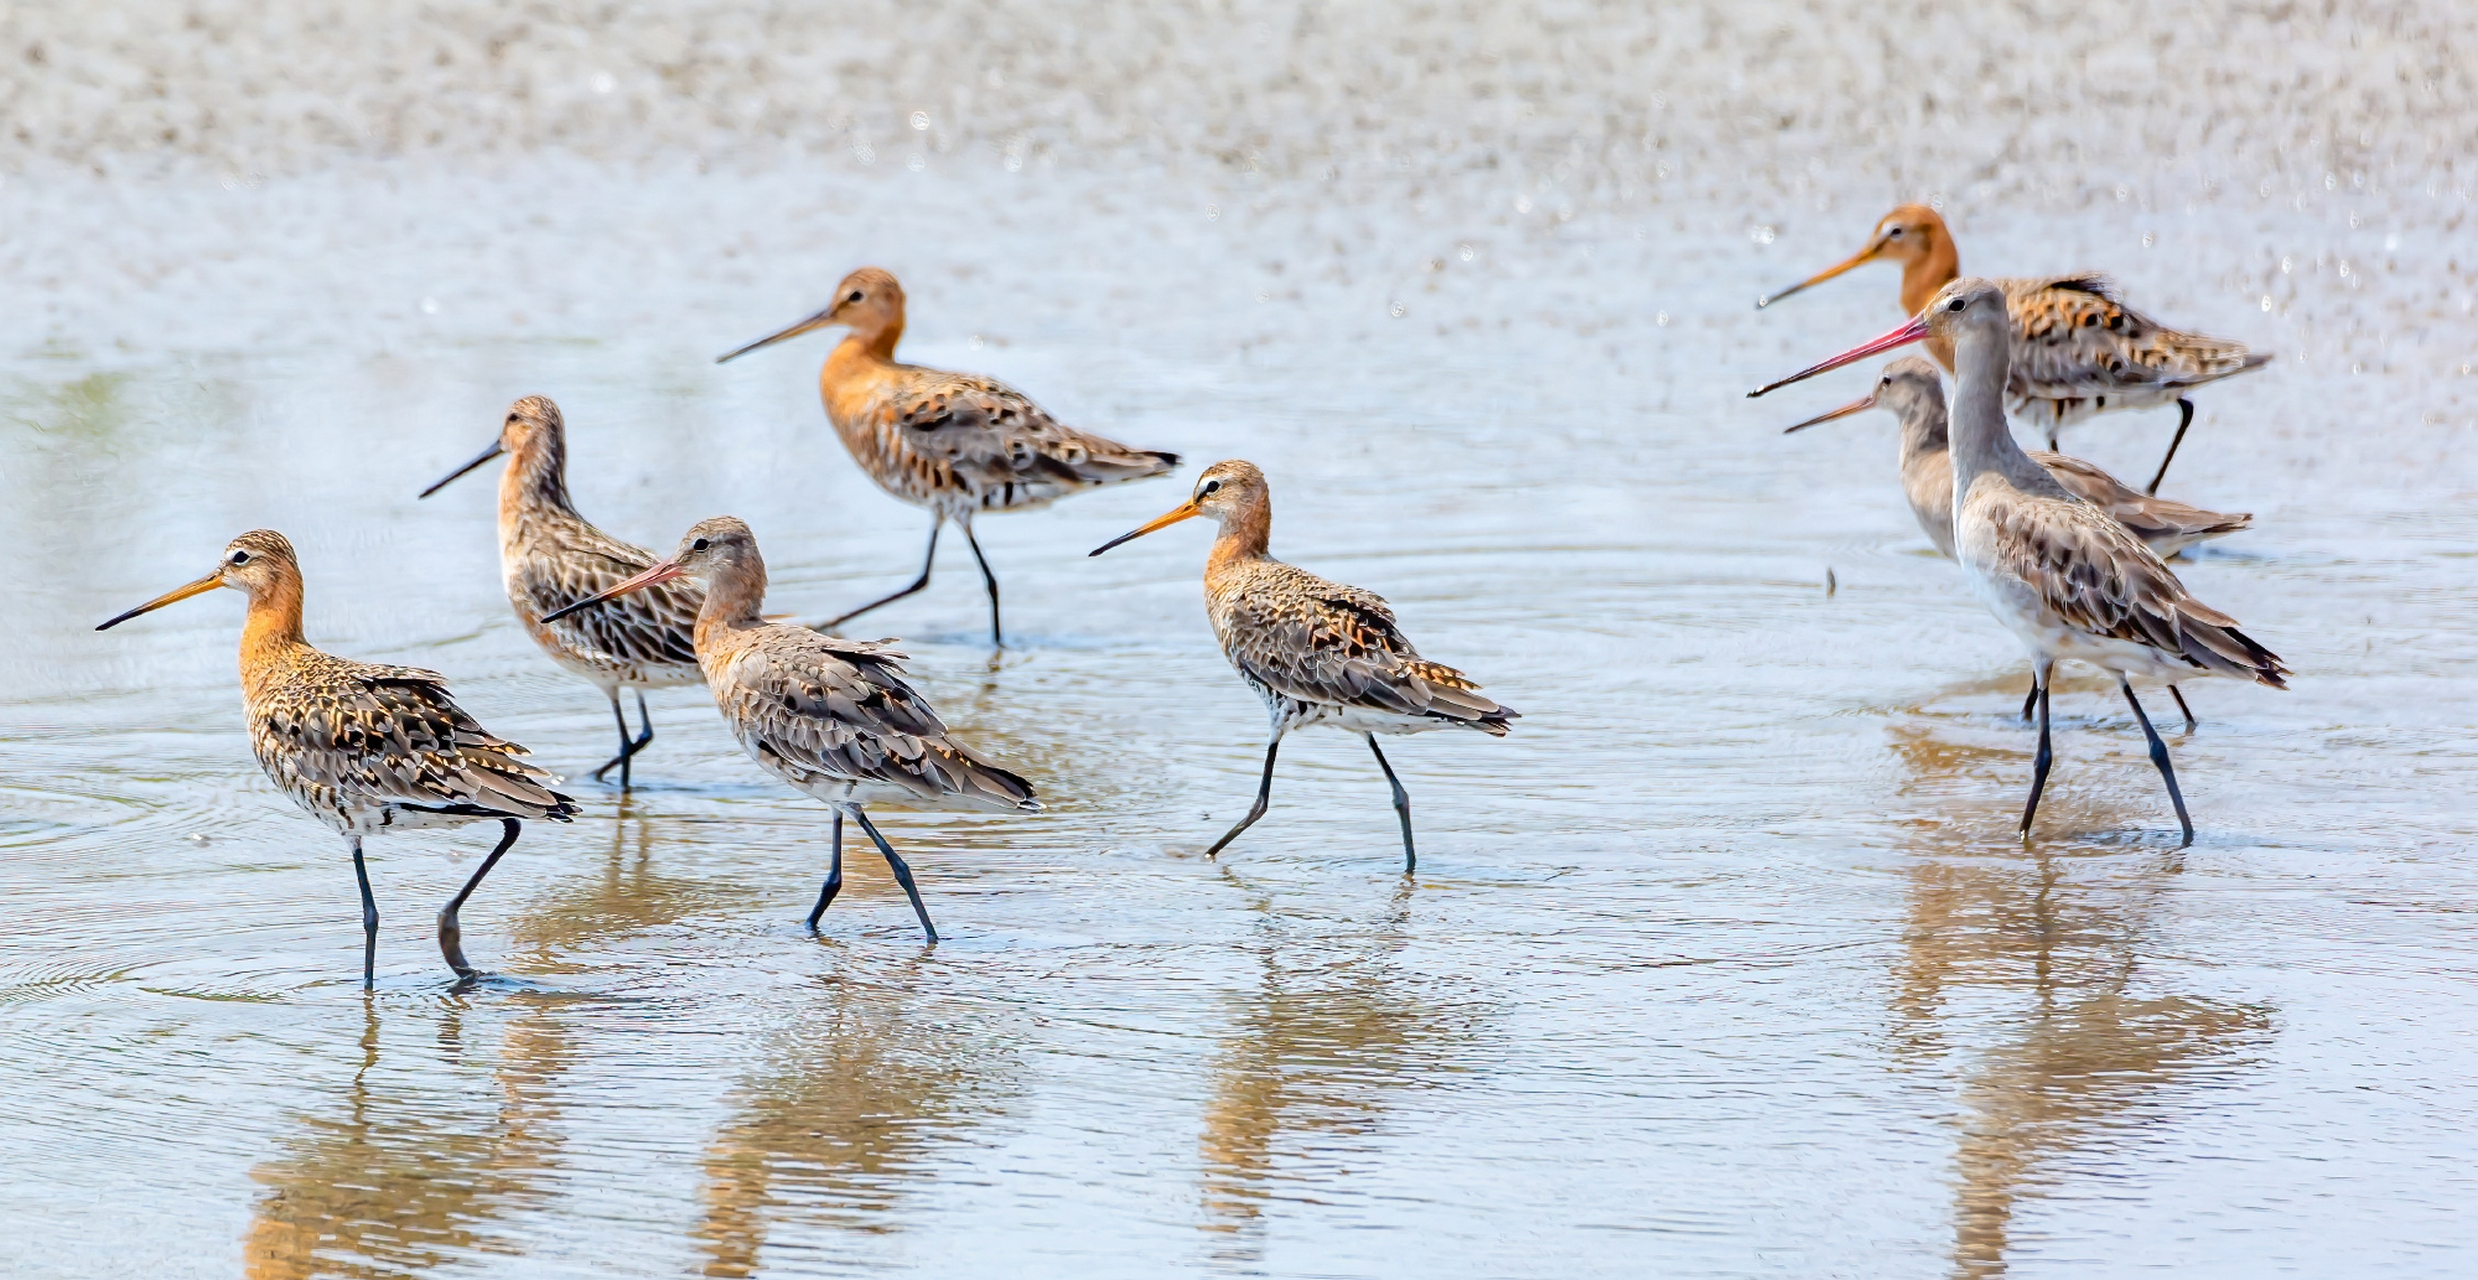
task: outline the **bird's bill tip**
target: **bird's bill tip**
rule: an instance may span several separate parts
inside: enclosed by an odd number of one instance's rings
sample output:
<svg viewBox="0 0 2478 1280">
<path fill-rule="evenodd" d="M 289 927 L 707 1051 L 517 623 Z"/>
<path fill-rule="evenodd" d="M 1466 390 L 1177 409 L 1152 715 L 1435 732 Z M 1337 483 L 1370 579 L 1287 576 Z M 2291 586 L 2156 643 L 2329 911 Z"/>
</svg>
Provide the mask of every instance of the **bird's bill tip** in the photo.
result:
<svg viewBox="0 0 2478 1280">
<path fill-rule="evenodd" d="M 574 602 L 542 617 L 541 622 L 546 625 L 558 621 L 589 607 L 638 590 L 683 576 L 684 570 L 675 562 L 664 559 L 640 573 L 605 590 Z"/>
<path fill-rule="evenodd" d="M 504 453 L 503 443 L 495 439 L 488 447 L 471 459 L 421 491 L 417 499 L 425 499 L 454 481 Z"/>
<path fill-rule="evenodd" d="M 222 586 L 220 570 L 126 611 L 98 625 L 95 629 L 101 631 L 110 629 L 125 621 Z"/>
<path fill-rule="evenodd" d="M 1782 434 L 1789 434 L 1859 413 L 1876 407 L 1876 397 L 1871 394 L 1827 412 L 1784 428 Z"/>
<path fill-rule="evenodd" d="M 1882 251 L 1882 241 L 1873 243 L 1850 258 L 1819 273 L 1779 291 L 1759 297 L 1755 305 L 1759 310 L 1813 286 L 1830 280 L 1872 260 Z"/>
<path fill-rule="evenodd" d="M 1774 390 L 1892 349 L 1924 339 L 1928 334 L 1926 319 L 1923 314 L 1882 336 L 1808 368 L 1750 391 L 1748 398 L 1760 397 Z"/>
<path fill-rule="evenodd" d="M 790 326 L 717 357 L 715 363 L 722 364 L 765 347 L 797 337 L 832 323 L 832 306 Z"/>
<path fill-rule="evenodd" d="M 1088 558 L 1099 555 L 1124 543 L 1202 514 L 1201 509 L 1191 500 L 1155 519 L 1108 542 L 1088 553 Z"/>
</svg>

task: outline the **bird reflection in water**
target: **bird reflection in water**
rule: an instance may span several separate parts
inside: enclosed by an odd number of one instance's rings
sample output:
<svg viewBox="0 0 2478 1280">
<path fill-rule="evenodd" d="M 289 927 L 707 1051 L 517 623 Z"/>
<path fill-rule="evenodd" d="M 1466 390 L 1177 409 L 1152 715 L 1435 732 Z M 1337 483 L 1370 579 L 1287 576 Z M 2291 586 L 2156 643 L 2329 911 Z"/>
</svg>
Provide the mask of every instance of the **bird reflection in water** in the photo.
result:
<svg viewBox="0 0 2478 1280">
<path fill-rule="evenodd" d="M 2075 847 L 2053 836 L 2020 853 L 1989 854 L 1983 830 L 2012 820 L 2011 794 L 2002 786 L 2027 748 L 1957 746 L 1935 726 L 1911 723 L 1893 729 L 1893 748 L 1910 775 L 1910 790 L 1938 793 L 1937 808 L 1960 821 L 1921 823 L 1907 842 L 1909 890 L 1903 942 L 1892 976 L 1896 1055 L 1920 1069 L 1958 1069 L 1961 1084 L 1952 1275 L 1969 1280 L 2005 1275 L 2021 1207 L 2063 1184 L 2069 1171 L 2126 1169 L 2148 1123 L 2237 1073 L 2270 1034 L 2266 1009 L 2157 989 L 2164 978 L 2144 972 L 2159 919 L 2169 910 L 2180 862 L 2175 854 L 2128 868 L 2124 845 Z M 2132 788 L 2095 786 L 2055 796 L 2059 831 L 2123 831 L 2136 815 L 2118 810 L 2150 799 Z M 1988 812 L 1962 815 L 1954 807 L 1977 804 Z"/>
<path fill-rule="evenodd" d="M 1236 996 L 1235 1020 L 1218 1057 L 1200 1137 L 1204 1229 L 1227 1238 L 1214 1250 L 1217 1263 L 1260 1262 L 1267 1205 L 1285 1198 L 1281 1184 L 1295 1184 L 1298 1196 L 1327 1195 L 1347 1171 L 1334 1163 L 1367 1151 L 1390 1106 L 1405 1092 L 1434 1087 L 1471 1035 L 1471 1010 L 1440 994 L 1437 979 L 1401 965 L 1415 883 L 1406 879 L 1396 891 L 1381 922 L 1373 931 L 1303 936 L 1314 924 L 1276 912 L 1269 900 L 1257 903 L 1259 937 L 1250 949 L 1259 975 L 1256 989 Z"/>
<path fill-rule="evenodd" d="M 428 1055 L 398 1067 L 405 1051 L 382 1055 L 382 1020 L 374 1001 L 366 997 L 362 1060 L 343 1099 L 305 1115 L 300 1130 L 284 1141 L 285 1152 L 252 1173 L 265 1188 L 243 1246 L 248 1280 L 300 1280 L 322 1276 L 363 1277 L 421 1274 L 476 1254 L 520 1254 L 519 1244 L 490 1230 L 493 1223 L 514 1212 L 538 1208 L 551 1198 L 563 1150 L 554 1084 L 569 1066 L 574 1047 L 558 997 L 518 995 L 502 1036 L 493 1094 L 464 1087 L 462 1013 L 452 1006 L 435 1026 L 441 1062 Z M 430 1026 L 427 1020 L 399 1016 L 398 1029 Z"/>
<path fill-rule="evenodd" d="M 770 1038 L 769 1062 L 744 1084 L 733 1101 L 738 1113 L 718 1130 L 704 1158 L 704 1210 L 695 1233 L 706 1259 L 704 1276 L 747 1277 L 766 1269 L 769 1244 L 781 1250 L 790 1229 L 814 1223 L 875 1235 L 899 1229 L 894 1212 L 908 1186 L 927 1177 L 938 1149 L 999 1112 L 1014 1054 L 1011 1040 L 990 1032 L 988 1012 L 950 1018 L 932 1015 L 918 993 L 930 958 L 917 953 L 904 963 L 857 959 L 830 977 L 805 1015 Z M 868 1257 L 843 1260 L 865 1266 Z"/>
</svg>

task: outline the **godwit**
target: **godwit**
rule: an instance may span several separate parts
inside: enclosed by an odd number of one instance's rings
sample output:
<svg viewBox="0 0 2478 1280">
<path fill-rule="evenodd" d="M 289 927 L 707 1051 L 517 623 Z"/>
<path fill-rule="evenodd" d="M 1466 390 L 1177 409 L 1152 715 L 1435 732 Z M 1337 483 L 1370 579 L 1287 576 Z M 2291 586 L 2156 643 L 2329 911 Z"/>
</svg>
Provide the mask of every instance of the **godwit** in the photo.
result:
<svg viewBox="0 0 2478 1280">
<path fill-rule="evenodd" d="M 597 781 L 617 765 L 623 791 L 631 785 L 631 761 L 654 737 L 642 690 L 700 683 L 691 634 L 704 596 L 692 582 L 675 582 L 634 594 L 623 603 L 552 625 L 544 617 L 646 570 L 658 559 L 652 552 L 610 537 L 584 519 L 573 506 L 564 480 L 564 422 L 558 408 L 548 397 L 528 396 L 513 403 L 493 444 L 418 495 L 423 499 L 503 453 L 511 459 L 500 484 L 498 521 L 504 586 L 514 614 L 536 644 L 559 665 L 604 691 L 618 727 L 618 753 L 592 773 Z M 634 690 L 643 732 L 632 739 L 618 696 L 622 687 Z"/>
<path fill-rule="evenodd" d="M 1362 589 L 1326 580 L 1269 556 L 1270 494 L 1263 474 L 1253 463 L 1229 459 L 1205 469 L 1186 503 L 1088 553 L 1097 556 L 1122 543 L 1196 516 L 1212 517 L 1220 526 L 1204 574 L 1208 616 L 1228 660 L 1269 709 L 1270 730 L 1260 787 L 1248 813 L 1205 852 L 1211 858 L 1265 813 L 1279 742 L 1291 730 L 1326 723 L 1363 736 L 1392 787 L 1405 847 L 1405 875 L 1417 868 L 1408 795 L 1378 746 L 1375 737 L 1459 726 L 1502 737 L 1519 714 L 1478 693 L 1480 686 L 1457 670 L 1420 658 L 1383 599 Z"/>
<path fill-rule="evenodd" d="M 2181 422 L 2146 492 L 2155 493 L 2195 411 L 2187 393 L 2200 386 L 2265 365 L 2274 357 L 2235 342 L 2164 328 L 2123 304 L 2106 276 L 2084 273 L 2046 278 L 2003 278 L 1992 281 L 2004 292 L 2016 340 L 2005 394 L 2006 406 L 2017 418 L 2044 427 L 2052 451 L 2061 427 L 2106 411 L 2147 408 L 2175 402 Z M 1776 294 L 1758 299 L 1759 309 L 1880 257 L 1903 264 L 1899 301 L 1905 315 L 1916 315 L 1931 296 L 1960 276 L 1957 251 L 1941 215 L 1925 205 L 1904 204 L 1881 218 L 1865 247 L 1849 259 Z M 1953 352 L 1942 340 L 1930 338 L 1927 350 L 1949 371 L 1954 368 Z"/>
<path fill-rule="evenodd" d="M 764 770 L 834 809 L 830 871 L 807 923 L 812 930 L 841 887 L 843 817 L 854 818 L 883 855 L 933 944 L 938 938 L 909 868 L 865 814 L 864 804 L 890 800 L 916 807 L 1037 811 L 1032 788 L 1023 778 L 982 760 L 952 738 L 930 704 L 903 680 L 903 655 L 882 642 L 856 641 L 766 620 L 760 613 L 768 577 L 752 532 L 737 518 L 716 516 L 693 525 L 669 559 L 547 617 L 551 622 L 639 590 L 685 576 L 699 582 L 706 595 L 694 628 L 694 649 L 708 687 L 743 748 Z"/>
<path fill-rule="evenodd" d="M 1784 429 L 1786 434 L 1879 407 L 1893 412 L 1903 423 L 1899 473 L 1914 518 L 1944 556 L 1954 558 L 1952 458 L 1949 448 L 1946 403 L 1936 366 L 1914 355 L 1890 363 L 1869 396 Z M 2104 510 L 2164 558 L 2195 544 L 2249 527 L 2252 515 L 2218 513 L 2136 492 L 2092 464 L 2054 452 L 2033 452 L 2028 455 L 2069 491 Z M 2195 719 L 2173 682 L 2168 687 L 2192 730 Z M 2035 683 L 2021 713 L 2026 720 L 2032 716 L 2038 688 Z"/>
<path fill-rule="evenodd" d="M 2069 491 L 2015 444 L 2005 421 L 2003 399 L 2013 335 L 2006 292 L 1996 281 L 1964 277 L 1940 289 L 1916 318 L 1880 338 L 1749 394 L 1755 395 L 1932 335 L 1951 345 L 1958 371 L 1952 430 L 1956 557 L 1981 600 L 2023 642 L 2033 661 L 2041 728 L 2033 781 L 2019 829 L 2027 839 L 2052 759 L 2049 687 L 2055 661 L 2073 658 L 2114 674 L 2147 739 L 2151 759 L 2163 777 L 2187 846 L 2194 833 L 2165 747 L 2131 687 L 2134 675 L 2171 681 L 2197 675 L 2235 677 L 2284 689 L 2287 670 L 2273 653 L 2238 630 L 2235 620 L 2195 600 L 2153 550 L 2100 508 Z"/>
<path fill-rule="evenodd" d="M 524 819 L 568 821 L 579 809 L 571 799 L 544 786 L 553 776 L 519 760 L 525 749 L 489 733 L 452 701 L 438 672 L 346 660 L 308 646 L 302 634 L 303 582 L 292 545 L 278 532 L 257 529 L 232 540 L 212 573 L 99 624 L 98 630 L 222 586 L 243 591 L 250 599 L 240 645 L 240 671 L 253 753 L 268 777 L 301 807 L 348 839 L 363 907 L 365 988 L 373 985 L 378 916 L 363 857 L 363 836 L 383 830 L 457 825 L 494 818 L 504 825 L 500 841 L 437 917 L 442 955 L 461 979 L 477 976 L 461 951 L 459 910 L 517 838 Z"/>
<path fill-rule="evenodd" d="M 717 358 L 717 364 L 825 326 L 845 325 L 848 334 L 831 352 L 820 373 L 820 391 L 830 422 L 861 469 L 891 496 L 931 511 L 934 520 L 922 571 L 911 585 L 822 624 L 826 630 L 924 589 L 930 580 L 939 530 L 950 519 L 959 525 L 977 560 L 989 594 L 993 643 L 1001 643 L 998 584 L 972 532 L 977 513 L 1032 510 L 1081 489 L 1169 473 L 1180 461 L 1176 453 L 1137 449 L 1061 424 L 1019 391 L 994 379 L 897 363 L 893 355 L 905 325 L 905 295 L 892 274 L 865 267 L 845 277 L 828 307 L 787 328 Z"/>
</svg>

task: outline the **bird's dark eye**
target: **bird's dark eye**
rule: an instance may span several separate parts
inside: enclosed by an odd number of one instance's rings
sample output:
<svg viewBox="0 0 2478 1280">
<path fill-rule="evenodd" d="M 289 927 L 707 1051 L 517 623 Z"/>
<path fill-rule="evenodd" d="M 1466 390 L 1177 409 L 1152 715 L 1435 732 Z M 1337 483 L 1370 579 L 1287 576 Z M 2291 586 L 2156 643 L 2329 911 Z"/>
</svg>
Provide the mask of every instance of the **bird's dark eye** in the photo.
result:
<svg viewBox="0 0 2478 1280">
<path fill-rule="evenodd" d="M 1202 488 L 1201 492 L 1206 495 L 1210 495 L 1218 491 L 1222 483 L 1218 480 L 1208 480 Z"/>
<path fill-rule="evenodd" d="M 1948 304 L 1948 310 L 1954 312 L 1958 312 L 1966 308 L 1966 300 L 1958 298 Z"/>
<path fill-rule="evenodd" d="M 237 566 L 246 565 L 251 558 L 248 552 L 240 550 L 235 550 L 230 557 L 230 564 Z"/>
<path fill-rule="evenodd" d="M 862 291 L 855 290 L 848 295 L 847 302 L 854 303 L 858 303 L 864 300 L 864 295 Z"/>
<path fill-rule="evenodd" d="M 1904 233 L 1903 228 L 1897 226 L 1889 230 L 1887 234 L 1887 239 L 1899 239 Z"/>
<path fill-rule="evenodd" d="M 708 549 L 709 545 L 709 541 L 704 538 L 697 538 L 692 541 L 691 546 L 691 551 L 702 551 Z"/>
</svg>

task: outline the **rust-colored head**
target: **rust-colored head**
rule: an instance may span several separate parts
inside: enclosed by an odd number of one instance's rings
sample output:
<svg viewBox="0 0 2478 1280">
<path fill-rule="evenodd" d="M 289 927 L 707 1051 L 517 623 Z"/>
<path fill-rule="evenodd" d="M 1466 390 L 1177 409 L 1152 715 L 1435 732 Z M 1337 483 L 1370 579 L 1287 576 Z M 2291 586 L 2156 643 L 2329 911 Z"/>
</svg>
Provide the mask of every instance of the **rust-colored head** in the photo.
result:
<svg viewBox="0 0 2478 1280">
<path fill-rule="evenodd" d="M 1759 309 L 1872 261 L 1885 258 L 1903 266 L 1902 305 L 1905 313 L 1915 313 L 1933 291 L 1958 276 L 1958 254 L 1939 212 L 1923 204 L 1903 204 L 1881 218 L 1861 250 L 1848 259 L 1786 289 L 1758 300 Z"/>
<path fill-rule="evenodd" d="M 835 296 L 825 308 L 793 325 L 718 357 L 717 363 L 727 362 L 741 355 L 828 326 L 843 325 L 865 345 L 890 356 L 905 324 L 905 294 L 894 276 L 881 268 L 865 267 L 850 273 L 838 286 Z"/>
<path fill-rule="evenodd" d="M 255 602 L 289 596 L 297 603 L 301 581 L 296 554 L 288 540 L 276 531 L 263 529 L 247 532 L 229 542 L 215 568 L 201 578 L 129 610 L 98 625 L 97 631 L 109 629 L 127 620 L 218 588 L 229 588 L 241 591 Z"/>
<path fill-rule="evenodd" d="M 1120 544 L 1183 521 L 1200 516 L 1210 517 L 1228 531 L 1236 520 L 1260 525 L 1269 517 L 1270 489 L 1261 470 L 1249 461 L 1233 459 L 1215 463 L 1201 472 L 1189 499 L 1172 510 L 1088 553 L 1094 557 Z"/>
</svg>

